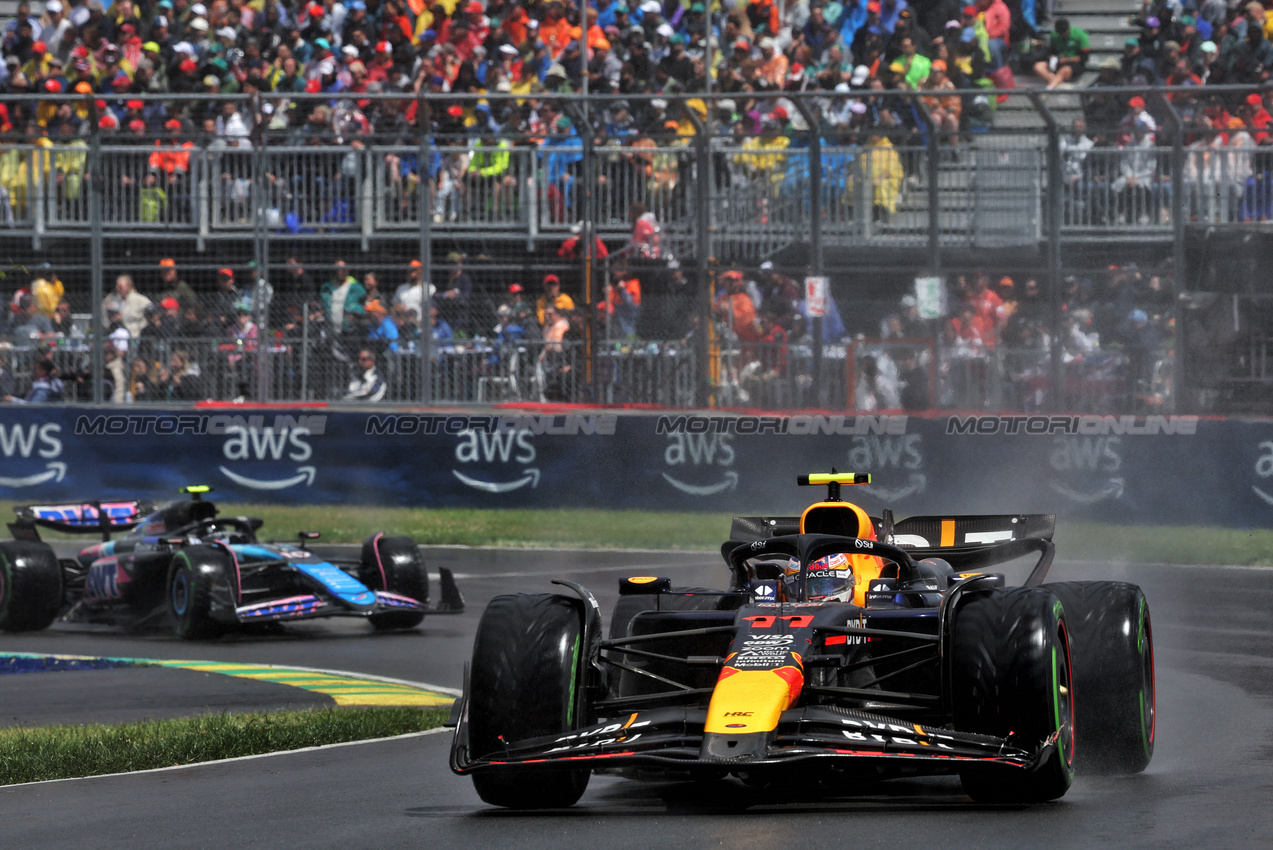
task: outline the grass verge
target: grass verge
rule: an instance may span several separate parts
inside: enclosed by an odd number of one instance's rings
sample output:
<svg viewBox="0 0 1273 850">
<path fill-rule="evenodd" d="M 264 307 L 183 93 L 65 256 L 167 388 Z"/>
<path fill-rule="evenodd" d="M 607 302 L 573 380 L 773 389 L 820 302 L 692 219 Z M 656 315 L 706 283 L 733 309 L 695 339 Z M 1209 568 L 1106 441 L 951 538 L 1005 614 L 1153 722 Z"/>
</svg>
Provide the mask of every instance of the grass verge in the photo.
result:
<svg viewBox="0 0 1273 850">
<path fill-rule="evenodd" d="M 122 724 L 0 729 L 0 785 L 144 770 L 324 745 L 393 736 L 436 728 L 445 721 L 448 709 L 408 707 L 324 708 L 310 711 L 207 715 L 191 718 Z"/>
<path fill-rule="evenodd" d="M 250 505 L 223 503 L 222 513 L 261 516 L 265 521 L 262 539 L 288 539 L 299 530 L 320 531 L 324 543 L 357 543 L 376 531 L 409 536 L 419 543 L 517 547 L 640 548 L 717 551 L 729 532 L 731 514 L 577 509 L 528 510 L 425 509 L 419 508 Z M 1061 559 L 1204 564 L 1273 565 L 1273 529 L 1237 529 L 1201 527 L 1119 525 L 1061 521 L 1055 537 Z M 11 504 L 0 503 L 0 515 L 11 515 Z M 80 536 L 87 546 L 92 536 Z M 50 540 L 58 536 L 42 532 Z"/>
<path fill-rule="evenodd" d="M 732 514 L 714 513 L 586 510 L 488 510 L 384 508 L 341 508 L 226 505 L 224 511 L 264 517 L 266 535 L 281 538 L 300 529 L 321 531 L 326 542 L 358 542 L 377 531 L 408 535 L 421 544 L 451 544 L 485 546 L 535 546 L 668 549 L 717 551 L 729 532 Z M 1273 565 L 1273 529 L 1233 529 L 1206 527 L 1134 526 L 1060 521 L 1055 537 L 1061 559 L 1112 561 L 1122 560 L 1155 563 Z"/>
</svg>

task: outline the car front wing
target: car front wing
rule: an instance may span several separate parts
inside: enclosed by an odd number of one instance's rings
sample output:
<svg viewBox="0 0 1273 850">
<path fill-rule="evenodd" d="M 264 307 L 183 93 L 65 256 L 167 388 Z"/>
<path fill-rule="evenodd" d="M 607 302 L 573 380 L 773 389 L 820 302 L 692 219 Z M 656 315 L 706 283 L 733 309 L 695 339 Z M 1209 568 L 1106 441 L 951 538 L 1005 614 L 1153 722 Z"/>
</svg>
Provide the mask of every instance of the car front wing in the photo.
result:
<svg viewBox="0 0 1273 850">
<path fill-rule="evenodd" d="M 644 710 L 568 733 L 509 743 L 502 752 L 472 757 L 468 749 L 466 708 L 460 707 L 450 765 L 457 774 L 514 766 L 521 768 L 607 768 L 640 767 L 680 770 L 708 769 L 746 772 L 809 761 L 857 763 L 864 767 L 886 763 L 911 762 L 913 772 L 950 773 L 975 765 L 993 768 L 1032 770 L 1057 750 L 1055 738 L 1030 744 L 1003 738 L 934 728 L 859 711 L 827 706 L 809 706 L 784 710 L 776 730 L 763 748 L 746 747 L 745 755 L 734 758 L 709 755 L 704 730 L 707 712 L 700 709 L 668 708 Z"/>
</svg>

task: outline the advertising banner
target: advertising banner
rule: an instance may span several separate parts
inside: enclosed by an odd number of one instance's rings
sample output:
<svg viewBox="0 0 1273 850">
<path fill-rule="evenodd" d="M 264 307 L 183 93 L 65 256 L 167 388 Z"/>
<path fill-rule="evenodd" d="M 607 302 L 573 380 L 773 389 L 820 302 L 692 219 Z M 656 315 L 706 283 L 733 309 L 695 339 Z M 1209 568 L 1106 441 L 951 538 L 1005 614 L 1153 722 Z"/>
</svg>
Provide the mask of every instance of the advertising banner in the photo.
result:
<svg viewBox="0 0 1273 850">
<path fill-rule="evenodd" d="M 719 413 L 578 411 L 545 413 L 516 410 L 397 412 L 249 409 L 188 410 L 10 407 L 0 421 L 0 498 L 25 503 L 107 498 L 168 498 L 186 484 L 211 484 L 222 501 L 436 507 L 546 508 L 579 507 L 760 513 L 796 512 L 819 494 L 795 486 L 797 474 L 830 470 L 871 472 L 875 483 L 853 489 L 851 498 L 873 511 L 889 506 L 900 517 L 921 513 L 1046 512 L 1069 518 L 1134 523 L 1260 527 L 1273 526 L 1273 422 L 1173 416 L 1069 416 L 743 415 Z"/>
</svg>

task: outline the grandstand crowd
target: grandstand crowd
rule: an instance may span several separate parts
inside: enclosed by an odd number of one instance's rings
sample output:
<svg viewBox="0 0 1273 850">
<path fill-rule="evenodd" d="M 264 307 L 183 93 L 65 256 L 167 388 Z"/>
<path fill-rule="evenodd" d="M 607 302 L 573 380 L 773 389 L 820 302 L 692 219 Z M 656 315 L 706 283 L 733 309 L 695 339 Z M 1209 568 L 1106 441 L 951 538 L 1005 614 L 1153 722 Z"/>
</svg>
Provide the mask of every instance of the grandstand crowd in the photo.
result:
<svg viewBox="0 0 1273 850">
<path fill-rule="evenodd" d="M 909 105 L 878 93 L 901 89 L 932 91 L 929 106 L 940 125 L 953 128 L 989 120 L 993 103 L 945 92 L 1014 85 L 1014 74 L 1035 74 L 1052 87 L 1079 80 L 1091 52 L 1088 35 L 1062 17 L 1045 26 L 1047 10 L 1033 0 L 916 0 L 724 0 L 590 0 L 342 0 L 115 0 L 47 0 L 40 15 L 25 1 L 3 31 L 0 94 L 82 94 L 97 98 L 101 129 L 123 135 L 250 139 L 259 131 L 302 140 L 401 137 L 420 124 L 414 100 L 375 101 L 359 95 L 386 93 L 450 95 L 575 93 L 622 94 L 726 93 L 716 118 L 743 135 L 804 125 L 804 118 L 780 99 L 755 99 L 759 92 L 823 92 L 816 117 L 828 128 L 903 128 L 918 121 Z M 1102 60 L 1102 82 L 1186 85 L 1228 82 L 1263 83 L 1273 65 L 1273 19 L 1257 1 L 1240 6 L 1220 0 L 1156 0 L 1138 11 L 1139 36 L 1129 38 L 1123 61 Z M 445 103 L 431 115 L 435 132 L 520 131 L 538 135 L 573 132 L 567 115 L 542 115 L 534 98 L 473 107 L 472 101 Z M 89 114 L 84 105 L 0 101 L 0 132 L 21 137 L 56 139 L 84 134 Z M 647 106 L 613 102 L 607 108 L 606 135 L 690 133 L 683 116 L 657 100 Z M 332 96 L 320 105 L 267 97 L 256 114 L 214 101 L 153 103 L 134 99 L 135 95 L 235 94 L 288 95 L 303 92 Z"/>
</svg>

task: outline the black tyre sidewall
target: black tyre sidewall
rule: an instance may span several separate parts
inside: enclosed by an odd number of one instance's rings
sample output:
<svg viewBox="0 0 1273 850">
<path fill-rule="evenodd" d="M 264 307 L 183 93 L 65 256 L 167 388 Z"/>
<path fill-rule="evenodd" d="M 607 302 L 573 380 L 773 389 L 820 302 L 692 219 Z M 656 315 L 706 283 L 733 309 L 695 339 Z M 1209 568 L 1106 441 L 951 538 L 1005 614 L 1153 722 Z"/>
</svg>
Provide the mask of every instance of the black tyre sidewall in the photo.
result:
<svg viewBox="0 0 1273 850">
<path fill-rule="evenodd" d="M 210 639 L 225 632 L 226 624 L 214 618 L 211 613 L 214 585 L 218 579 L 231 583 L 229 558 L 225 553 L 210 547 L 197 546 L 181 550 L 174 556 L 170 565 L 167 582 L 166 604 L 174 622 L 174 631 L 179 638 L 190 640 Z M 185 605 L 178 611 L 179 605 L 183 600 Z"/>
<path fill-rule="evenodd" d="M 428 580 L 424 557 L 416 543 L 410 537 L 376 534 L 364 541 L 361 554 L 359 580 L 371 590 L 382 590 L 406 596 L 425 604 L 428 600 Z M 376 629 L 399 629 L 412 628 L 420 624 L 425 616 L 424 611 L 391 611 L 370 616 L 370 621 Z"/>
<path fill-rule="evenodd" d="M 54 552 L 47 544 L 31 541 L 0 541 L 0 631 L 18 632 L 43 630 L 53 623 L 61 609 L 64 593 L 61 567 Z"/>
<path fill-rule="evenodd" d="M 1125 774 L 1142 772 L 1152 759 L 1156 721 L 1155 684 L 1151 618 L 1146 598 L 1138 586 L 1126 582 L 1100 581 L 1055 583 L 1046 586 L 1063 602 L 1071 635 L 1076 712 L 1077 764 L 1080 772 Z"/>
<path fill-rule="evenodd" d="M 1041 802 L 1062 796 L 1071 784 L 1074 770 L 1074 721 L 1069 646 L 1063 606 L 1053 594 L 1043 588 L 1014 587 L 973 594 L 962 599 L 956 612 L 952 639 L 951 704 L 955 730 L 1005 737 L 1012 733 L 1014 744 L 1031 750 L 1061 729 L 1055 753 L 1029 772 L 971 766 L 960 773 L 966 791 L 979 802 Z"/>
<path fill-rule="evenodd" d="M 571 731 L 580 725 L 579 689 L 585 662 L 581 619 L 578 605 L 573 599 L 551 594 L 502 595 L 490 601 L 479 623 L 470 669 L 468 703 L 469 750 L 471 758 L 499 757 L 507 743 Z M 473 774 L 476 789 L 485 802 L 512 808 L 537 808 L 570 806 L 582 795 L 590 772 L 586 769 L 533 772 L 515 767 L 493 767 Z"/>
</svg>

